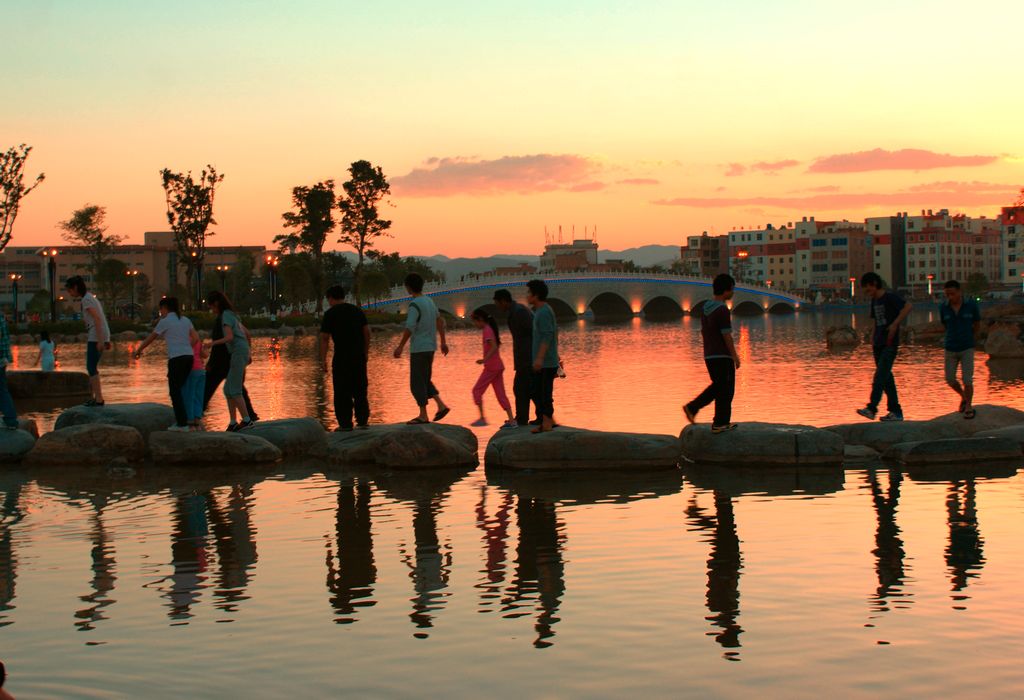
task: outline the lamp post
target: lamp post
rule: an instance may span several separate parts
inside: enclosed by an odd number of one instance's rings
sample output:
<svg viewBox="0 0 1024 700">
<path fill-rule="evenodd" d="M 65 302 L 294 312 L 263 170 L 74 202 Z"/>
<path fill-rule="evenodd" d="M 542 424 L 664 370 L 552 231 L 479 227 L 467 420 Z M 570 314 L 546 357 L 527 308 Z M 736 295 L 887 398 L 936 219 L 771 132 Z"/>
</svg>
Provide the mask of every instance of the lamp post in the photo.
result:
<svg viewBox="0 0 1024 700">
<path fill-rule="evenodd" d="M 933 293 L 933 281 L 935 278 L 935 274 L 927 274 L 927 286 L 929 299 Z"/>
<path fill-rule="evenodd" d="M 57 267 L 56 257 L 58 253 L 57 249 L 54 248 L 50 249 L 44 249 L 39 252 L 46 262 L 48 275 L 50 298 L 50 310 L 51 322 L 56 322 L 57 318 L 56 309 L 56 289 L 55 285 L 56 279 L 56 265 Z"/>
<path fill-rule="evenodd" d="M 856 277 L 849 277 L 850 287 L 850 291 L 851 303 L 854 299 L 855 293 L 855 289 Z"/>
<path fill-rule="evenodd" d="M 130 279 L 131 284 L 130 305 L 130 318 L 133 322 L 135 318 L 135 303 L 136 281 L 139 271 L 137 270 L 129 270 L 125 273 Z"/>
<path fill-rule="evenodd" d="M 196 284 L 195 293 L 195 308 L 198 309 L 202 307 L 202 261 L 198 259 L 197 251 L 192 251 L 191 256 L 193 260 L 193 265 L 195 269 L 195 280 Z"/>
<path fill-rule="evenodd" d="M 14 312 L 13 323 L 13 327 L 17 330 L 19 321 L 18 304 L 18 281 L 24 277 L 20 274 L 12 273 L 9 276 L 12 287 Z"/>
<path fill-rule="evenodd" d="M 272 255 L 267 255 L 265 259 L 269 273 L 270 295 L 270 316 L 272 321 L 276 321 L 277 295 L 277 289 L 276 268 L 280 259 Z"/>
<path fill-rule="evenodd" d="M 226 274 L 230 268 L 230 266 L 226 264 L 216 265 L 216 268 L 215 268 L 219 275 L 221 280 L 221 289 L 222 293 L 226 293 Z"/>
</svg>

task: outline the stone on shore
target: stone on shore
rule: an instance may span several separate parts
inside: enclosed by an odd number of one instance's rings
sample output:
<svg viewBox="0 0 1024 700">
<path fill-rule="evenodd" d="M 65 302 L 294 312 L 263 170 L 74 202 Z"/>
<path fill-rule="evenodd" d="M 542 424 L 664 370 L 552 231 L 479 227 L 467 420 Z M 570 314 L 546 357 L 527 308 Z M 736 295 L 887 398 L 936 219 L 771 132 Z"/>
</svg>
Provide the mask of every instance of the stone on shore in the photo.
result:
<svg viewBox="0 0 1024 700">
<path fill-rule="evenodd" d="M 163 466 L 207 466 L 211 465 L 226 466 L 275 463 L 282 459 L 282 451 L 264 438 L 242 432 L 177 432 L 161 431 L 152 433 L 149 437 L 149 449 L 153 463 Z"/>
<path fill-rule="evenodd" d="M 12 430 L 0 429 L 0 464 L 7 464 L 19 462 L 32 450 L 36 442 L 36 436 L 23 429 Z"/>
<path fill-rule="evenodd" d="M 391 424 L 387 425 L 372 425 L 367 429 L 348 432 L 336 432 L 328 434 L 329 457 L 334 463 L 357 465 L 372 465 L 397 469 L 429 469 L 473 465 L 478 462 L 477 454 L 478 444 L 475 435 L 465 427 L 432 423 L 421 425 Z"/>
<path fill-rule="evenodd" d="M 246 430 L 244 434 L 262 438 L 277 447 L 285 458 L 300 457 L 326 457 L 328 453 L 327 433 L 319 422 L 311 418 L 291 418 L 257 422 L 253 427 Z"/>
<path fill-rule="evenodd" d="M 987 404 L 975 407 L 976 417 L 969 421 L 956 411 L 927 420 L 894 422 L 870 421 L 830 426 L 824 429 L 839 434 L 847 445 L 864 445 L 883 453 L 891 446 L 905 442 L 924 442 L 961 437 L 969 437 L 984 431 L 1024 424 L 1024 411 L 1006 407 Z"/>
<path fill-rule="evenodd" d="M 1014 440 L 1024 449 L 1024 423 L 1013 425 L 979 432 L 974 436 L 979 437 L 999 437 Z"/>
<path fill-rule="evenodd" d="M 844 466 L 854 466 L 877 465 L 881 460 L 881 455 L 879 451 L 865 445 L 844 445 Z"/>
<path fill-rule="evenodd" d="M 165 430 L 176 421 L 171 406 L 154 403 L 139 403 L 137 404 L 108 404 L 102 407 L 76 406 L 62 412 L 55 421 L 55 430 L 59 431 L 71 426 L 91 424 L 99 424 L 128 426 L 136 429 L 147 441 L 151 433 Z"/>
<path fill-rule="evenodd" d="M 83 372 L 55 371 L 49 372 L 33 370 L 8 370 L 7 375 L 8 388 L 14 399 L 31 399 L 35 400 L 77 398 L 88 398 L 91 394 L 88 375 Z"/>
<path fill-rule="evenodd" d="M 491 438 L 486 451 L 486 465 L 495 468 L 549 470 L 618 470 L 673 469 L 679 465 L 679 442 L 674 436 L 645 434 L 602 432 L 566 427 L 559 427 L 552 431 L 533 435 L 529 426 L 513 429 L 501 429 Z"/>
<path fill-rule="evenodd" d="M 18 418 L 18 429 L 29 433 L 34 439 L 38 439 L 40 434 L 37 423 L 34 419 L 22 418 Z"/>
<path fill-rule="evenodd" d="M 809 426 L 751 422 L 739 424 L 737 428 L 722 434 L 713 434 L 708 424 L 686 426 L 680 437 L 683 458 L 691 463 L 739 466 L 789 466 L 802 465 L 841 466 L 844 458 L 844 446 L 842 438 L 833 432 Z"/>
<path fill-rule="evenodd" d="M 829 327 L 825 332 L 825 337 L 827 348 L 850 347 L 860 345 L 860 338 L 856 330 L 849 326 L 841 326 L 839 327 Z"/>
<path fill-rule="evenodd" d="M 938 464 L 966 465 L 975 463 L 1021 461 L 1024 455 L 1018 442 L 1007 437 L 964 437 L 923 442 L 907 442 L 894 445 L 885 452 L 883 456 L 886 461 L 911 466 Z"/>
<path fill-rule="evenodd" d="M 122 457 L 131 462 L 143 459 L 145 452 L 145 441 L 138 430 L 130 426 L 106 424 L 80 424 L 52 431 L 41 436 L 28 456 L 27 461 L 34 465 L 47 466 L 104 466 L 117 457 Z"/>
<path fill-rule="evenodd" d="M 990 327 L 984 347 L 986 353 L 992 358 L 1024 358 L 1024 323 L 1018 323 L 1006 321 L 998 321 Z"/>
</svg>

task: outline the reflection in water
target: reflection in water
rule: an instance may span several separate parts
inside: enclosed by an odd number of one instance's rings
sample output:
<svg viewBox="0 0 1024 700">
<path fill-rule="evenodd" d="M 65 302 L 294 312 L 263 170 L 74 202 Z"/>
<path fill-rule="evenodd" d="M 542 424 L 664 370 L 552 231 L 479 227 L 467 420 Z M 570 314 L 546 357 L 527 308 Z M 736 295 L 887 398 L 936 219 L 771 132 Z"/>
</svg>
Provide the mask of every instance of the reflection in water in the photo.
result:
<svg viewBox="0 0 1024 700">
<path fill-rule="evenodd" d="M 13 546 L 13 526 L 24 518 L 24 511 L 19 505 L 22 487 L 21 483 L 11 483 L 6 485 L 3 500 L 0 504 L 0 627 L 11 624 L 12 620 L 7 620 L 6 611 L 14 609 L 12 604 L 16 594 L 17 562 Z"/>
<path fill-rule="evenodd" d="M 173 572 L 170 577 L 171 586 L 165 595 L 170 600 L 168 615 L 172 620 L 183 621 L 192 618 L 191 607 L 199 598 L 199 591 L 204 585 L 207 566 L 207 541 L 209 530 L 206 515 L 206 495 L 189 494 L 176 497 L 173 516 L 174 524 L 172 535 L 172 560 Z"/>
<path fill-rule="evenodd" d="M 885 612 L 889 610 L 889 599 L 896 601 L 895 607 L 906 607 L 910 605 L 912 594 L 906 593 L 903 588 L 906 577 L 905 553 L 900 535 L 901 531 L 896 521 L 902 478 L 902 473 L 898 469 L 888 470 L 888 486 L 887 493 L 883 494 L 876 470 L 868 470 L 869 484 L 877 519 L 877 524 L 875 540 L 876 546 L 872 552 L 875 557 L 878 586 L 872 600 L 873 604 L 872 609 L 878 612 Z"/>
<path fill-rule="evenodd" d="M 237 611 L 237 603 L 246 599 L 245 590 L 249 582 L 250 572 L 257 560 L 256 533 L 250 514 L 250 508 L 253 495 L 251 486 L 234 485 L 228 494 L 226 506 L 222 506 L 212 492 L 206 496 L 209 519 L 215 539 L 218 562 L 214 593 L 217 608 L 227 612 Z"/>
<path fill-rule="evenodd" d="M 515 574 L 503 600 L 504 618 L 515 618 L 527 614 L 519 611 L 525 601 L 535 598 L 538 613 L 535 624 L 536 638 L 533 644 L 536 648 L 545 648 L 553 645 L 554 626 L 560 619 L 557 614 L 561 599 L 565 592 L 564 565 L 562 554 L 565 543 L 562 524 L 557 517 L 555 505 L 548 501 L 519 496 L 516 509 L 517 523 L 519 533 Z"/>
<path fill-rule="evenodd" d="M 356 622 L 355 612 L 357 607 L 369 607 L 375 605 L 372 595 L 377 573 L 373 553 L 372 529 L 370 505 L 371 493 L 369 484 L 359 479 L 343 479 L 339 485 L 337 501 L 336 530 L 333 552 L 329 542 L 327 552 L 327 588 L 330 594 L 330 604 L 336 615 L 335 622 L 341 624 Z"/>
<path fill-rule="evenodd" d="M 433 627 L 433 615 L 443 609 L 452 562 L 451 550 L 447 543 L 443 550 L 438 535 L 436 519 L 442 500 L 440 496 L 433 498 L 423 498 L 415 500 L 413 508 L 413 527 L 415 543 L 414 560 L 405 552 L 404 561 L 409 568 L 416 596 L 412 600 L 412 611 L 410 618 L 418 629 L 427 629 Z M 420 632 L 413 635 L 419 638 L 427 638 L 427 633 Z"/>
<path fill-rule="evenodd" d="M 90 606 L 75 612 L 75 616 L 79 621 L 74 624 L 81 631 L 94 630 L 97 622 L 106 618 L 103 609 L 115 602 L 108 594 L 114 590 L 116 578 L 115 573 L 116 564 L 113 545 L 103 521 L 102 507 L 96 504 L 90 530 L 91 550 L 93 576 L 90 583 L 93 592 L 79 598 Z"/>
<path fill-rule="evenodd" d="M 483 538 L 486 554 L 486 562 L 482 580 L 478 587 L 480 591 L 480 612 L 491 612 L 495 601 L 500 599 L 501 584 L 505 581 L 508 529 L 513 498 L 510 492 L 500 492 L 500 504 L 493 518 L 489 518 L 487 512 L 487 502 L 488 486 L 481 484 L 480 495 L 476 508 L 476 525 L 483 533 Z"/>
<path fill-rule="evenodd" d="M 710 533 L 711 552 L 708 561 L 708 580 L 706 601 L 708 610 L 711 614 L 706 619 L 720 629 L 711 633 L 723 648 L 732 649 L 741 647 L 739 636 L 744 631 L 738 622 L 740 611 L 739 579 L 742 568 L 742 558 L 736 526 L 732 498 L 718 491 L 714 491 L 715 515 L 710 515 L 697 504 L 696 497 L 692 498 L 686 510 L 687 521 L 698 530 Z M 724 657 L 738 661 L 738 652 L 725 652 Z"/>
<path fill-rule="evenodd" d="M 967 587 L 969 579 L 977 577 L 985 562 L 983 549 L 984 541 L 979 532 L 976 504 L 976 487 L 973 478 L 963 482 L 955 481 L 950 483 L 946 502 L 948 518 L 949 536 L 945 559 L 950 571 L 952 591 L 958 593 Z M 965 601 L 970 597 L 965 594 L 952 595 L 953 601 Z M 954 609 L 966 609 L 961 604 Z"/>
</svg>

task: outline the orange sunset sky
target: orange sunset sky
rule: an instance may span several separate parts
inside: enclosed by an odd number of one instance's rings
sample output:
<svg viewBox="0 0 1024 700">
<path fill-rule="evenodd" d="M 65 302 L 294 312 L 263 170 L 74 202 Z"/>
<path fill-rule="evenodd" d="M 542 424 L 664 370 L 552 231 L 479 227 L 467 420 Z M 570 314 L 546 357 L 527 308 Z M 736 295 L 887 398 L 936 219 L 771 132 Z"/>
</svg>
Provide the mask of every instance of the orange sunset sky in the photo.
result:
<svg viewBox="0 0 1024 700">
<path fill-rule="evenodd" d="M 539 252 L 545 228 L 597 226 L 601 247 L 617 249 L 652 243 L 680 244 L 686 235 L 790 221 L 802 215 L 849 219 L 939 207 L 992 217 L 1024 184 L 1024 91 L 1020 90 L 1023 5 L 1019 2 L 631 2 L 240 2 L 137 3 L 93 0 L 34 0 L 0 5 L 6 43 L 0 114 L 0 148 L 24 142 L 34 146 L 27 173 L 46 172 L 46 181 L 22 203 L 12 246 L 58 242 L 57 223 L 85 202 L 107 206 L 110 230 L 140 243 L 143 231 L 166 229 L 159 169 L 196 170 L 210 162 L 226 175 L 218 196 L 215 244 L 270 243 L 290 202 L 290 187 L 332 177 L 341 182 L 350 161 L 364 158 L 382 166 L 392 183 L 393 239 L 380 247 L 405 254 L 465 256 Z"/>
</svg>

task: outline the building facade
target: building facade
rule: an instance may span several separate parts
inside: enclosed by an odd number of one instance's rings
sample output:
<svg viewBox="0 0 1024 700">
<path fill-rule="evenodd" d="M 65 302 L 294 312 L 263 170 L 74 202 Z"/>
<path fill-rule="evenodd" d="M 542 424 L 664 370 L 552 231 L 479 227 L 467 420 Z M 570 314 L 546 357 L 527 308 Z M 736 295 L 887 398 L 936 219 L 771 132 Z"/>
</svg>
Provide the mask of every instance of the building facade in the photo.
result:
<svg viewBox="0 0 1024 700">
<path fill-rule="evenodd" d="M 712 277 L 728 271 L 728 259 L 729 251 L 727 235 L 711 236 L 705 231 L 700 236 L 687 236 L 687 244 L 680 247 L 680 259 L 683 274 L 701 277 Z"/>
<path fill-rule="evenodd" d="M 796 240 L 796 288 L 811 291 L 826 291 L 835 296 L 849 295 L 850 277 L 858 277 L 872 269 L 872 238 L 865 229 L 865 224 L 847 221 L 817 221 L 814 217 L 804 218 L 795 224 Z"/>
<path fill-rule="evenodd" d="M 795 255 L 795 231 L 790 224 L 777 228 L 768 223 L 764 229 L 744 230 L 731 231 L 728 235 L 728 266 L 730 273 L 740 282 L 762 284 L 783 289 L 793 289 L 796 278 Z"/>
<path fill-rule="evenodd" d="M 1024 286 L 1024 206 L 1003 207 L 999 216 L 1000 238 L 1001 281 L 1005 284 L 1013 284 L 1020 283 Z"/>
<path fill-rule="evenodd" d="M 873 271 L 880 275 L 889 288 L 898 289 L 906 286 L 906 213 L 898 213 L 892 216 L 870 217 L 865 220 L 865 229 L 871 238 L 872 254 L 871 269 L 853 270 L 851 276 L 858 276 L 869 271 Z"/>
</svg>

